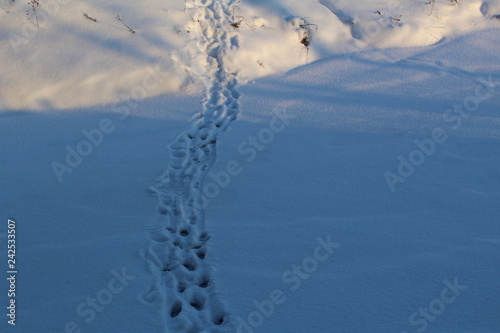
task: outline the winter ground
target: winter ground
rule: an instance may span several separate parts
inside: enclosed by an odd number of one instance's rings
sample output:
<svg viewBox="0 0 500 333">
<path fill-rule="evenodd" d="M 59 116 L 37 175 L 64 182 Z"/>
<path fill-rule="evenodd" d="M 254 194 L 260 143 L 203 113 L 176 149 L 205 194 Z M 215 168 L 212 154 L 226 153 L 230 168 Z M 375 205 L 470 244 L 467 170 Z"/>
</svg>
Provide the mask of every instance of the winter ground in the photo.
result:
<svg viewBox="0 0 500 333">
<path fill-rule="evenodd" d="M 498 256 L 500 248 L 499 203 L 500 165 L 500 96 L 499 27 L 500 1 L 463 1 L 453 6 L 447 1 L 434 1 L 434 5 L 415 1 L 250 1 L 228 8 L 228 22 L 223 15 L 208 16 L 202 5 L 149 1 L 138 4 L 58 1 L 42 3 L 38 29 L 26 17 L 27 3 L 6 1 L 0 5 L 0 153 L 2 221 L 0 243 L 4 274 L 7 278 L 7 218 L 16 221 L 16 296 L 9 298 L 7 281 L 0 285 L 0 301 L 5 310 L 11 298 L 16 300 L 16 326 L 3 314 L 1 332 L 345 332 L 352 333 L 375 332 L 500 333 L 500 292 Z M 205 173 L 184 163 L 188 149 L 173 149 L 182 137 L 213 114 L 224 123 L 221 133 L 213 125 L 207 135 L 218 140 L 207 151 L 197 148 L 195 157 L 210 167 Z M 179 204 L 181 215 L 165 200 L 173 195 L 179 200 L 199 199 L 203 205 L 190 212 L 203 223 L 188 225 L 190 234 L 183 233 L 187 205 Z M 237 106 L 238 119 L 226 122 L 230 102 L 220 115 L 217 106 L 229 101 Z M 200 103 L 203 87 L 216 88 L 216 99 Z M 183 175 L 194 169 L 204 184 L 199 189 Z M 207 59 L 208 53 L 223 64 L 219 73 Z M 189 184 L 187 198 L 172 183 Z M 136 33 L 132 34 L 114 17 L 119 14 Z M 196 244 L 205 231 L 212 237 L 206 244 Z M 68 157 L 68 151 L 80 149 L 87 156 Z M 239 85 L 233 87 L 229 73 L 236 72 Z M 310 32 L 309 51 L 300 42 Z M 204 133 L 194 131 L 194 141 L 198 140 Z"/>
</svg>

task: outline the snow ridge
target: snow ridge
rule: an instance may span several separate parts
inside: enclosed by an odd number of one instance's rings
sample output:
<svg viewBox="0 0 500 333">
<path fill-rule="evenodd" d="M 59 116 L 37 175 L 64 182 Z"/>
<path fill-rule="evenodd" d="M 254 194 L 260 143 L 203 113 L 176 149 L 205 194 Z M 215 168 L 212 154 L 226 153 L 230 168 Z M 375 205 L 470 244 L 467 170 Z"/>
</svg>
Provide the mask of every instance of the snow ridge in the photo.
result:
<svg viewBox="0 0 500 333">
<path fill-rule="evenodd" d="M 207 259 L 207 243 L 210 237 L 205 228 L 204 205 L 201 194 L 204 178 L 216 159 L 216 145 L 218 134 L 226 130 L 232 121 L 236 119 L 239 109 L 236 73 L 231 73 L 228 69 L 227 49 L 238 46 L 236 31 L 231 25 L 230 7 L 233 1 L 199 1 L 187 13 L 193 15 L 193 26 L 188 28 L 195 37 L 192 41 L 199 53 L 206 57 L 206 68 L 202 69 L 203 73 L 194 73 L 205 78 L 207 86 L 202 109 L 191 128 L 179 134 L 169 148 L 169 163 L 167 169 L 152 189 L 159 199 L 157 223 L 147 231 L 149 246 L 146 258 L 159 280 L 143 298 L 153 304 L 156 300 L 160 305 L 163 322 L 162 330 L 166 332 L 231 332 L 230 320 L 222 302 L 216 293 L 216 288 L 212 276 L 212 268 Z"/>
</svg>

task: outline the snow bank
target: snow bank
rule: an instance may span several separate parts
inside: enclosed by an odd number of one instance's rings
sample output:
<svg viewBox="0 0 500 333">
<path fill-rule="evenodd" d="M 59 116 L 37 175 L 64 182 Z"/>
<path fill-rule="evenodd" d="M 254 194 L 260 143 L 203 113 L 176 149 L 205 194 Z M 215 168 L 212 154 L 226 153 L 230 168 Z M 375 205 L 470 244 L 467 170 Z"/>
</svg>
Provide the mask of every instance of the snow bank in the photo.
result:
<svg viewBox="0 0 500 333">
<path fill-rule="evenodd" d="M 28 109 L 33 110 L 64 109 L 97 105 L 132 99 L 137 100 L 160 95 L 170 91 L 199 92 L 203 79 L 203 56 L 193 44 L 199 31 L 194 31 L 192 1 L 178 1 L 171 3 L 154 0 L 144 3 L 113 0 L 103 3 L 95 0 L 83 2 L 63 0 L 48 0 L 36 9 L 36 17 L 32 7 L 22 1 L 6 2 L 0 6 L 0 58 L 5 65 L 0 68 L 2 89 L 0 93 L 0 109 Z M 238 37 L 233 40 L 234 50 L 230 54 L 243 82 L 287 70 L 328 56 L 373 48 L 421 46 L 437 43 L 444 38 L 464 31 L 479 30 L 500 24 L 493 16 L 500 13 L 498 1 L 466 1 L 453 5 L 450 1 L 438 0 L 431 4 L 406 0 L 388 2 L 375 0 L 358 2 L 325 0 L 317 1 L 282 0 L 278 1 L 247 0 L 233 6 L 233 28 L 238 31 Z"/>
</svg>

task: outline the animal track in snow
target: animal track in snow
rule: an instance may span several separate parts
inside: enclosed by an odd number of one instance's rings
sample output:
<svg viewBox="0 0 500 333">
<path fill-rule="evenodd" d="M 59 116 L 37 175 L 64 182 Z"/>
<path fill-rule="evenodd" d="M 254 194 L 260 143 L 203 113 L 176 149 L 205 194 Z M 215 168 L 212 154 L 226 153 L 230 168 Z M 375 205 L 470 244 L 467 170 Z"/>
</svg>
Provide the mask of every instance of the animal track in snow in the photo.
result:
<svg viewBox="0 0 500 333">
<path fill-rule="evenodd" d="M 146 258 L 158 281 L 143 298 L 147 303 L 161 303 L 163 323 L 161 329 L 168 332 L 229 332 L 232 328 L 229 316 L 215 290 L 215 284 L 212 277 L 212 268 L 207 257 L 207 248 L 210 235 L 205 229 L 205 219 L 200 195 L 205 177 L 216 159 L 216 145 L 218 135 L 227 129 L 231 122 L 238 117 L 240 93 L 236 89 L 238 83 L 235 75 L 228 68 L 229 59 L 226 54 L 226 50 L 236 47 L 237 31 L 231 26 L 229 9 L 234 0 L 202 1 L 196 0 L 194 6 L 185 12 L 193 16 L 192 25 L 187 28 L 195 39 L 191 42 L 206 59 L 205 72 L 197 74 L 208 79 L 206 92 L 202 102 L 203 107 L 192 126 L 178 135 L 169 147 L 169 160 L 168 167 L 155 186 L 151 188 L 159 199 L 157 222 L 147 230 L 149 245 Z M 189 71 L 189 63 L 183 64 Z"/>
<path fill-rule="evenodd" d="M 355 39 L 362 39 L 362 34 L 360 28 L 356 23 L 354 17 L 353 17 L 342 10 L 333 4 L 332 1 L 323 0 L 319 0 L 319 3 L 325 7 L 333 14 L 337 17 L 340 22 L 345 25 L 349 27 L 351 31 L 351 36 Z"/>
</svg>

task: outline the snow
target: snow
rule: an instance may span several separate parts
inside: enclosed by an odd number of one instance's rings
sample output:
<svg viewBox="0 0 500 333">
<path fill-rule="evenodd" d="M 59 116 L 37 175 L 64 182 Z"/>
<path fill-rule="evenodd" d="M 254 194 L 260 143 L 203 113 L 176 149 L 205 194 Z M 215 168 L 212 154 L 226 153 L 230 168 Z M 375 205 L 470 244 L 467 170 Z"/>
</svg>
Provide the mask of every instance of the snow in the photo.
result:
<svg viewBox="0 0 500 333">
<path fill-rule="evenodd" d="M 151 0 L 146 3 L 125 3 L 116 0 L 105 2 L 89 1 L 82 3 L 64 0 L 48 0 L 37 10 L 41 29 L 33 25 L 36 19 L 24 2 L 16 1 L 2 5 L 1 19 L 2 61 L 10 65 L 2 72 L 3 87 L 0 97 L 2 108 L 44 110 L 96 106 L 122 100 L 152 71 L 164 73 L 161 85 L 145 92 L 136 92 L 137 98 L 147 98 L 181 90 L 190 92 L 199 91 L 199 68 L 203 66 L 203 57 L 196 49 L 183 47 L 187 40 L 193 39 L 192 1 L 187 1 L 187 10 L 181 1 L 168 5 L 163 2 Z M 342 53 L 377 48 L 420 46 L 430 45 L 450 36 L 455 36 L 467 31 L 484 29 L 498 24 L 495 19 L 487 19 L 500 12 L 499 1 L 468 1 L 452 6 L 449 1 L 439 0 L 432 6 L 422 2 L 404 1 L 311 1 L 284 0 L 280 1 L 245 1 L 233 4 L 230 9 L 235 23 L 239 23 L 238 36 L 234 42 L 238 47 L 228 51 L 242 82 L 291 69 L 322 58 Z M 298 42 L 304 37 L 306 22 L 310 22 L 313 42 L 308 50 Z M 136 33 L 131 35 L 125 26 L 115 18 L 118 14 Z"/>
<path fill-rule="evenodd" d="M 500 309 L 498 277 L 500 173 L 500 96 L 499 29 L 500 1 L 409 1 L 275 0 L 143 2 L 139 3 L 48 0 L 38 10 L 39 29 L 26 3 L 5 1 L 0 6 L 0 126 L 2 224 L 0 228 L 0 256 L 7 276 L 7 218 L 16 221 L 16 326 L 9 324 L 4 313 L 0 328 L 7 332 L 380 332 L 499 333 Z M 1 303 L 8 307 L 7 282 L 0 285 Z M 117 14 L 134 30 L 133 34 L 116 18 Z M 308 36 L 308 47 L 300 43 Z"/>
</svg>

